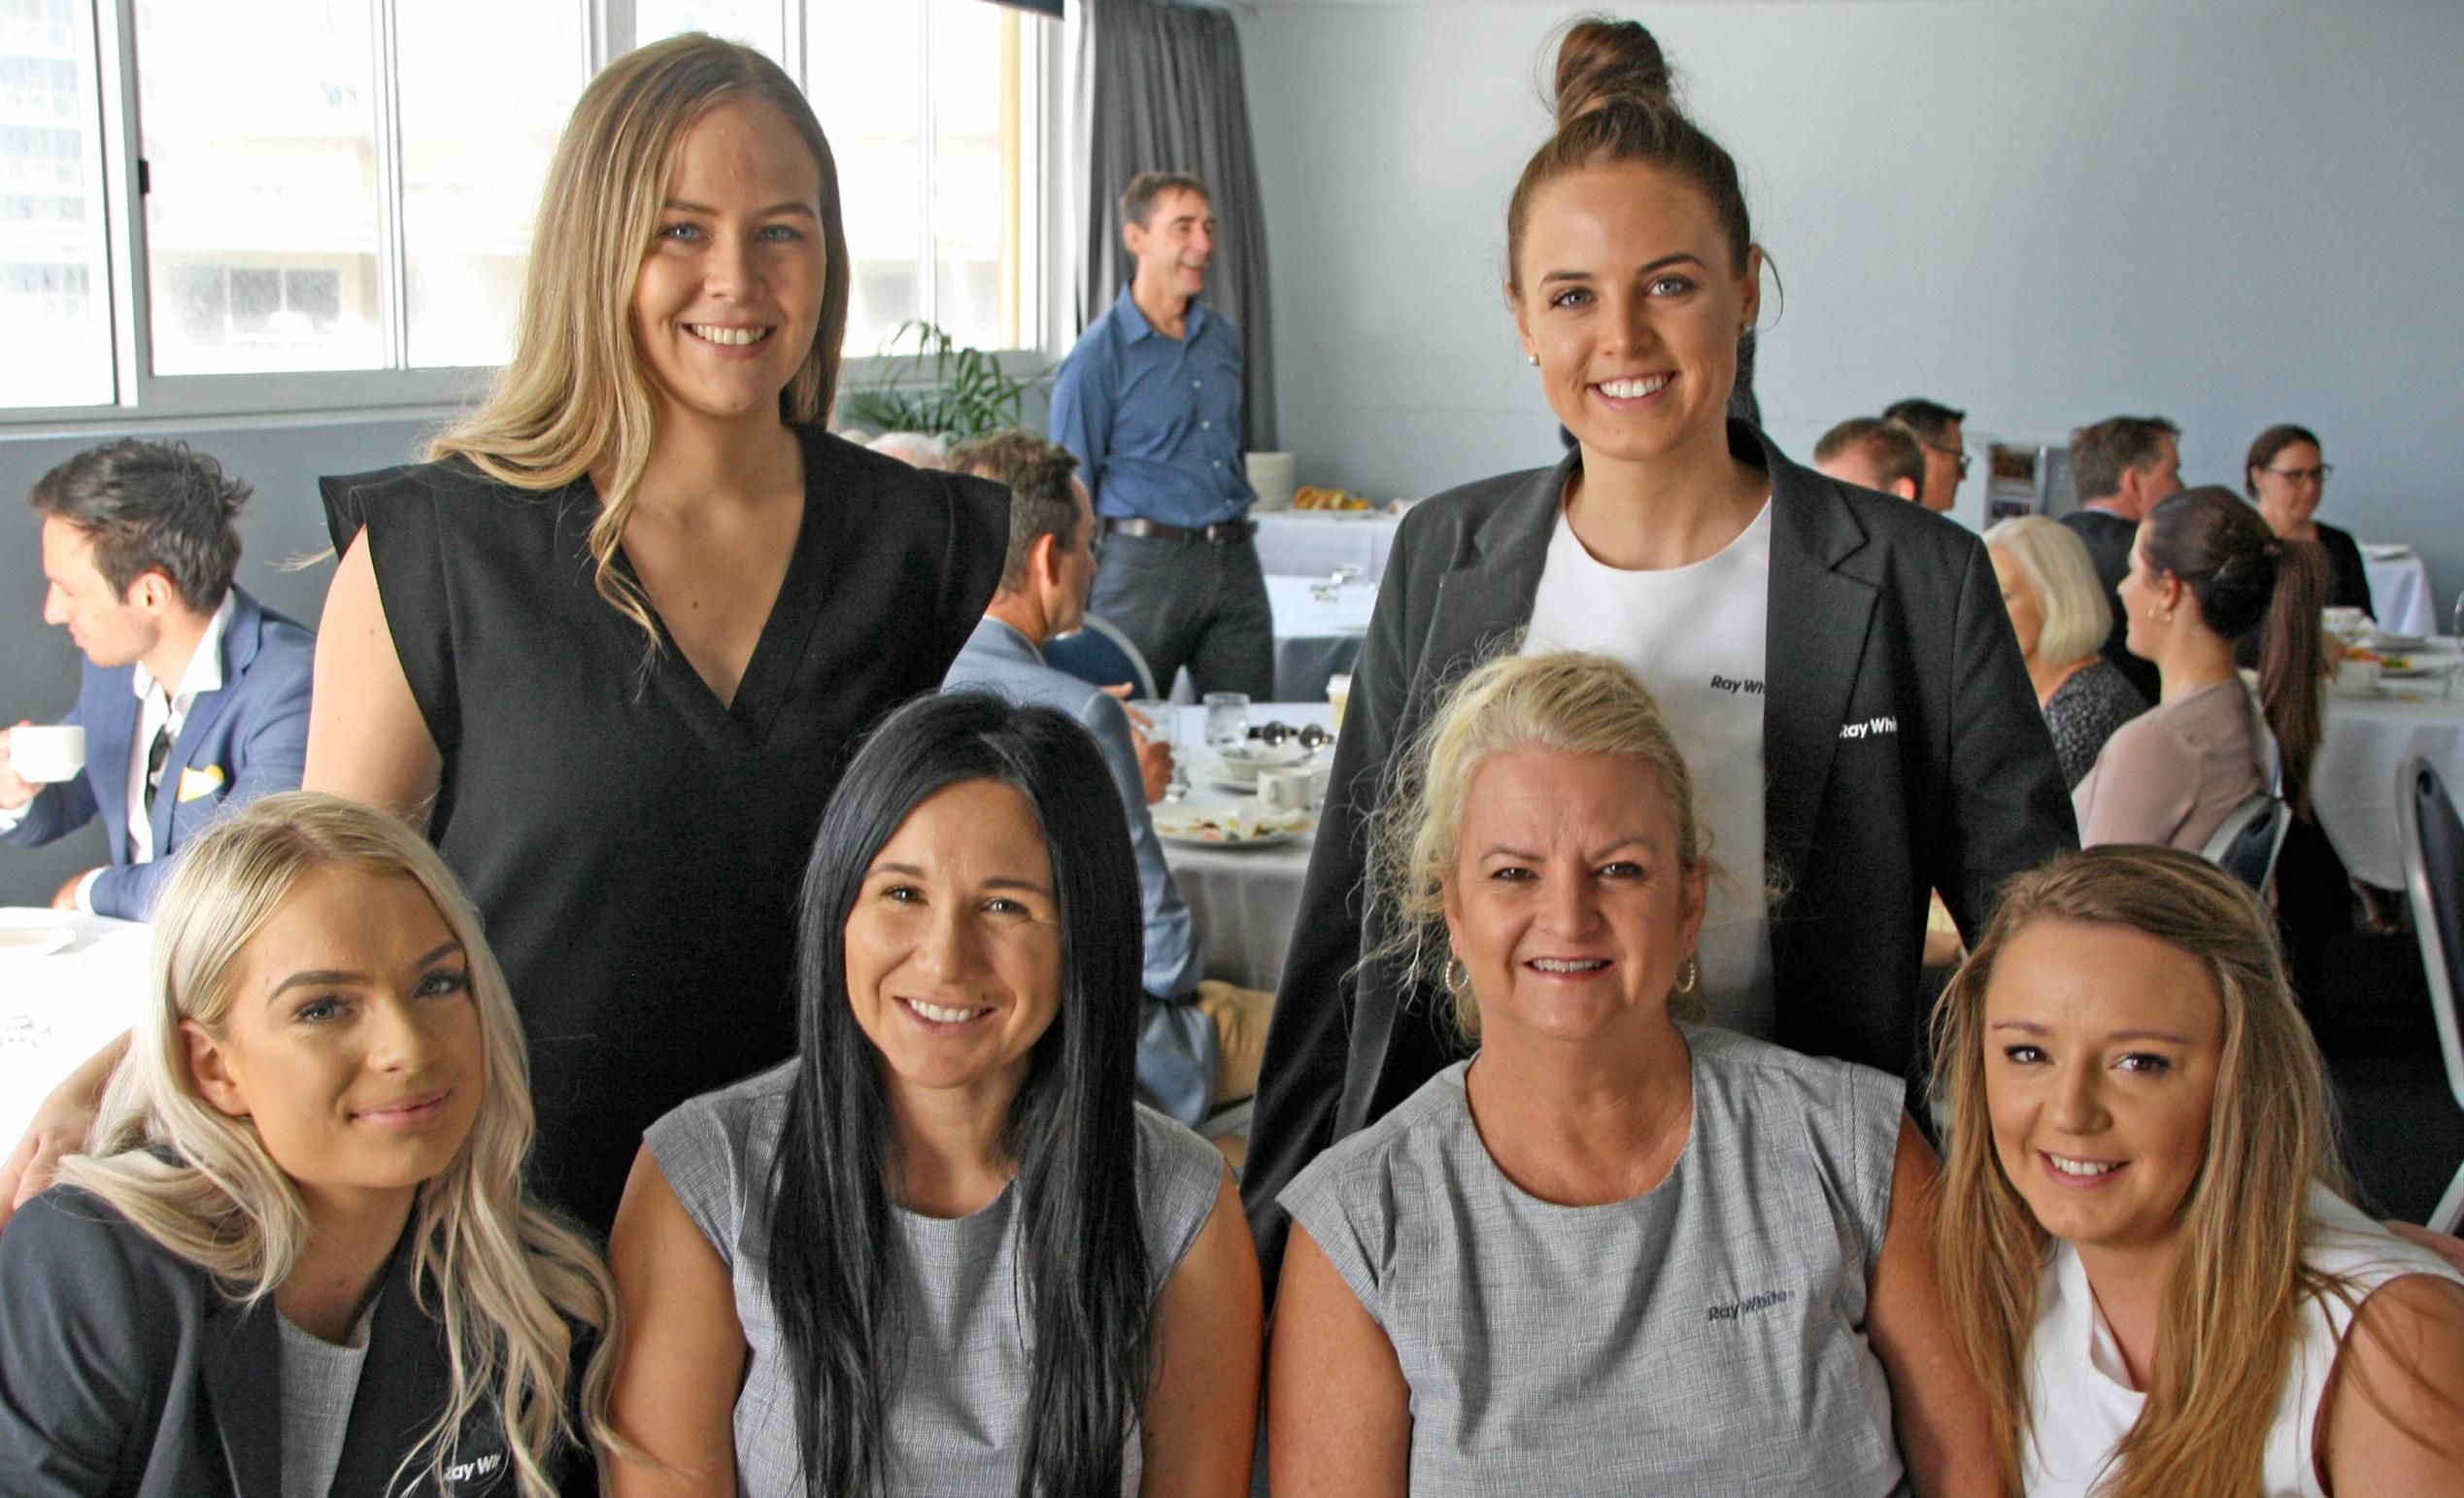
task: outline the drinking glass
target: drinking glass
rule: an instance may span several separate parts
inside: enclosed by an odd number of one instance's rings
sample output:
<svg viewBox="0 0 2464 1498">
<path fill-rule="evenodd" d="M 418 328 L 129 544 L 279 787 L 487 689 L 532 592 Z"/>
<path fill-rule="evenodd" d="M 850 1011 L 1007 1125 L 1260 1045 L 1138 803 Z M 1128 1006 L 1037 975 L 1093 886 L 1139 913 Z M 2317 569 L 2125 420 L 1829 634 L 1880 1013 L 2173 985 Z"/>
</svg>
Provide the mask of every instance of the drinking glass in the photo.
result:
<svg viewBox="0 0 2464 1498">
<path fill-rule="evenodd" d="M 1250 699 L 1244 692 L 1206 693 L 1202 699 L 1204 707 L 1204 736 L 1209 746 L 1219 749 L 1240 745 L 1246 738 Z"/>
<path fill-rule="evenodd" d="M 1189 789 L 1186 756 L 1179 751 L 1177 730 L 1180 708 L 1169 701 L 1145 698 L 1125 704 L 1133 715 L 1145 721 L 1137 730 L 1149 741 L 1164 746 L 1170 754 L 1170 776 L 1164 795 L 1165 802 L 1178 802 Z"/>
</svg>

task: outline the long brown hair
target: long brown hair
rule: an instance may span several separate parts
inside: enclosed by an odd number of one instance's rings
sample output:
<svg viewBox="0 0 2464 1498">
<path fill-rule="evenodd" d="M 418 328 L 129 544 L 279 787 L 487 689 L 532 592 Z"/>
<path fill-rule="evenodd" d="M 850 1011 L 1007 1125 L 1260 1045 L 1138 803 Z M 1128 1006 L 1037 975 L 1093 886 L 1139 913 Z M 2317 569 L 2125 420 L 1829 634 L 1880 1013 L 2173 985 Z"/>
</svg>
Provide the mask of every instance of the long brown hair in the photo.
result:
<svg viewBox="0 0 2464 1498">
<path fill-rule="evenodd" d="M 2321 688 L 2324 669 L 2321 618 L 2330 595 L 2330 570 L 2322 548 L 2315 543 L 2278 540 L 2254 509 L 2220 485 L 2186 489 L 2159 502 L 2147 513 L 2144 550 L 2150 564 L 2178 578 L 2192 593 L 2207 626 L 2229 641 L 2260 628 L 2259 694 L 2264 715 L 2280 752 L 2285 800 L 2306 811 L 2308 776 L 2322 734 Z"/>
<path fill-rule="evenodd" d="M 2110 845 L 2067 855 L 2010 881 L 1981 939 L 1948 985 L 1933 1016 L 1936 1095 L 1945 1109 L 1948 1150 L 1937 1208 L 1940 1285 L 1953 1334 L 1989 1399 L 1992 1438 L 2008 1490 L 2019 1491 L 2028 1422 L 2027 1353 L 2037 1321 L 2040 1274 L 2050 1242 L 1998 1160 L 1988 1112 L 1984 1065 L 1986 991 L 2011 938 L 2037 920 L 2068 920 L 2140 931 L 2198 960 L 2222 1009 L 2223 1043 L 2209 1118 L 2206 1159 L 2180 1209 L 2175 1261 L 2161 1299 L 2157 1358 L 2141 1416 L 2115 1449 L 2106 1498 L 2257 1492 L 2266 1442 L 2297 1339 L 2302 1299 L 2341 1287 L 2301 1260 L 2307 1197 L 2313 1181 L 2344 1192 L 2322 1059 L 2294 1002 L 2267 913 L 2247 888 L 2194 855 L 2162 846 Z"/>
<path fill-rule="evenodd" d="M 612 62 L 585 90 L 551 162 L 529 255 L 514 351 L 479 408 L 431 442 L 430 460 L 461 456 L 493 480 L 529 491 L 556 491 L 597 469 L 614 475 L 589 535 L 599 596 L 637 625 L 657 649 L 657 627 L 641 588 L 615 566 L 615 558 L 656 438 L 655 403 L 636 343 L 630 306 L 642 260 L 653 244 L 676 153 L 685 135 L 709 110 L 729 102 L 757 102 L 775 110 L 811 150 L 817 164 L 826 264 L 822 307 L 813 345 L 779 397 L 782 421 L 799 426 L 825 420 L 833 405 L 849 302 L 850 267 L 833 154 L 809 103 L 786 72 L 754 49 L 695 33 L 646 46 Z"/>
</svg>

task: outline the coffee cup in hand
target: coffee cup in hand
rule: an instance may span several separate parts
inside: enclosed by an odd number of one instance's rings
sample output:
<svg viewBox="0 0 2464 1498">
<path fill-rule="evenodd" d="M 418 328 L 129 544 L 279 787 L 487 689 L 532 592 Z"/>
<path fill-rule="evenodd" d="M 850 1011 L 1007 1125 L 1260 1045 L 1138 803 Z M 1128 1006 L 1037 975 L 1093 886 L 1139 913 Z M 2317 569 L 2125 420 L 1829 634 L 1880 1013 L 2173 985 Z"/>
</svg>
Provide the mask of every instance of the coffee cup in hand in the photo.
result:
<svg viewBox="0 0 2464 1498">
<path fill-rule="evenodd" d="M 39 726 L 27 724 L 8 730 L 10 768 L 22 780 L 36 784 L 63 782 L 75 778 L 84 768 L 85 754 L 84 729 L 77 725 Z"/>
</svg>

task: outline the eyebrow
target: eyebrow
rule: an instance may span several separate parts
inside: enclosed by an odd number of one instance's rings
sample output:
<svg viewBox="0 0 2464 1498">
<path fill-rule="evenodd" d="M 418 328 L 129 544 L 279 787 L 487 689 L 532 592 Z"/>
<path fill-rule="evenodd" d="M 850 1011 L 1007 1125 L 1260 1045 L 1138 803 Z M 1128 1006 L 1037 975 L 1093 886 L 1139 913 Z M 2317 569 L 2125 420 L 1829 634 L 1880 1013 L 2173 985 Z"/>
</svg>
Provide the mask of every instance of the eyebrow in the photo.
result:
<svg viewBox="0 0 2464 1498">
<path fill-rule="evenodd" d="M 2156 1040 L 2188 1047 L 2197 1043 L 2192 1038 L 2175 1033 L 2143 1028 L 2114 1031 L 2104 1038 L 2105 1042 L 2143 1040 Z M 1995 1031 L 2011 1031 L 2034 1036 L 2050 1035 L 2048 1027 L 2031 1021 L 2007 1020 L 1993 1023 L 1989 1028 Z"/>
<path fill-rule="evenodd" d="M 1659 845 L 1645 834 L 1636 834 L 1614 841 L 1585 856 L 1587 860 L 1598 861 L 1629 849 L 1637 849 L 1651 854 L 1661 851 Z M 1478 856 L 1483 859 L 1502 857 L 1527 863 L 1542 861 L 1544 855 L 1501 844 L 1494 844 Z"/>
<path fill-rule="evenodd" d="M 1690 263 L 1699 266 L 1706 264 L 1700 256 L 1685 251 L 1661 257 L 1640 267 L 1637 274 L 1645 275 L 1679 264 Z M 1549 272 L 1541 278 L 1541 284 L 1595 279 L 1593 272 L 1580 269 L 1569 269 Z"/>
<path fill-rule="evenodd" d="M 809 218 L 818 218 L 818 212 L 810 202 L 799 200 L 792 200 L 757 210 L 753 217 L 767 217 L 785 214 L 794 214 Z M 698 214 L 714 217 L 722 217 L 722 211 L 714 206 L 687 200 L 669 198 L 662 205 L 664 210 Z"/>
<path fill-rule="evenodd" d="M 988 889 L 1016 889 L 1050 897 L 1052 892 L 1048 886 L 1029 879 L 1000 876 L 984 879 L 982 887 Z M 928 878 L 928 871 L 917 866 L 895 863 L 882 863 L 874 865 L 867 874 L 867 879 L 886 874 L 895 874 L 912 878 Z"/>
<path fill-rule="evenodd" d="M 362 984 L 369 981 L 368 975 L 357 970 L 319 969 L 301 970 L 283 979 L 268 996 L 268 1004 L 293 988 Z M 408 967 L 413 970 L 423 969 L 450 955 L 458 955 L 463 951 L 459 939 L 450 938 L 413 961 Z"/>
</svg>

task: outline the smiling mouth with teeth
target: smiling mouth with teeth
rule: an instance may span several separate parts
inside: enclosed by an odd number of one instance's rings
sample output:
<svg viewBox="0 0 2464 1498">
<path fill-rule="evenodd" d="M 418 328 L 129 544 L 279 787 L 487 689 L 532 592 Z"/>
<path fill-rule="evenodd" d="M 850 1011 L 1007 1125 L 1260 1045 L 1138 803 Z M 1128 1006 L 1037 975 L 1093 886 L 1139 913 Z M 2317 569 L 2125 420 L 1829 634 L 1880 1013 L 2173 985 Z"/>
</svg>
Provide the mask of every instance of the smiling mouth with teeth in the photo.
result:
<svg viewBox="0 0 2464 1498">
<path fill-rule="evenodd" d="M 2084 1178 L 2093 1178 L 2109 1175 L 2122 1168 L 2120 1163 L 2103 1163 L 2080 1160 L 2056 1155 L 2046 1151 L 2042 1154 L 2053 1170 L 2064 1175 Z"/>
<path fill-rule="evenodd" d="M 773 330 L 767 327 L 735 326 L 731 327 L 696 324 L 686 324 L 689 331 L 702 340 L 725 346 L 746 346 L 764 340 Z"/>
<path fill-rule="evenodd" d="M 920 1016 L 933 1023 L 947 1025 L 962 1023 L 992 1012 L 989 1008 L 954 1008 L 941 1006 L 911 999 L 899 1001 Z"/>
<path fill-rule="evenodd" d="M 1532 959 L 1530 966 L 1538 971 L 1565 974 L 1596 971 L 1603 970 L 1610 965 L 1606 959 Z"/>
<path fill-rule="evenodd" d="M 1663 374 L 1641 378 L 1600 382 L 1596 387 L 1603 395 L 1617 399 L 1635 399 L 1654 393 L 1667 387 L 1673 375 Z"/>
</svg>

